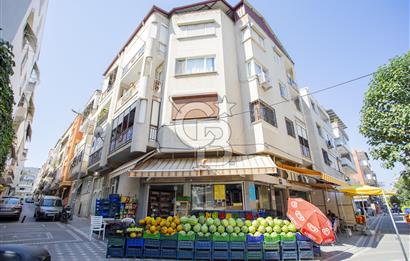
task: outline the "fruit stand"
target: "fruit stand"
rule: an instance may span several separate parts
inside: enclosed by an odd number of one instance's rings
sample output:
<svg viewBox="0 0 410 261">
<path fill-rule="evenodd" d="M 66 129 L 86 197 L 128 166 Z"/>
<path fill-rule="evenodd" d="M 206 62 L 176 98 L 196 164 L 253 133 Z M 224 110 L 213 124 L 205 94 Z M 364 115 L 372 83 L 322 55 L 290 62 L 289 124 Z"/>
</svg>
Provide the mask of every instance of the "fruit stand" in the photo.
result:
<svg viewBox="0 0 410 261">
<path fill-rule="evenodd" d="M 219 213 L 203 212 L 196 215 L 177 217 L 179 216 L 171 216 L 164 218 L 147 217 L 138 221 L 136 225 L 114 231 L 108 241 L 107 250 L 107 257 L 128 257 L 188 260 L 268 260 L 295 259 L 312 259 L 314 255 L 316 246 L 307 238 L 297 232 L 295 225 L 289 221 L 271 217 L 246 218 L 252 216 L 234 218 L 232 213 L 225 213 L 225 217 L 221 219 Z M 112 238 L 123 244 L 113 252 Z M 123 238 L 122 242 L 119 238 Z"/>
</svg>

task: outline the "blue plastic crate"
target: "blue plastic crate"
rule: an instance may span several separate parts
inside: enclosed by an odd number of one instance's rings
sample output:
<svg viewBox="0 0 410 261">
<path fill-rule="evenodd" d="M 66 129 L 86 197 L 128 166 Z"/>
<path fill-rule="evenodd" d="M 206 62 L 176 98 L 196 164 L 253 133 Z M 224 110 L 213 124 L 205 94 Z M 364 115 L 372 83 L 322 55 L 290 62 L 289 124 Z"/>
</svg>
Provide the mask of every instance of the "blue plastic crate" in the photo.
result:
<svg viewBox="0 0 410 261">
<path fill-rule="evenodd" d="M 161 258 L 168 259 L 176 259 L 177 257 L 177 250 L 175 249 L 161 249 Z"/>
<path fill-rule="evenodd" d="M 230 260 L 245 260 L 246 258 L 246 251 L 232 251 L 231 249 L 230 254 Z"/>
<path fill-rule="evenodd" d="M 202 250 L 196 250 L 195 253 L 195 260 L 211 260 L 211 255 L 212 251 Z"/>
<path fill-rule="evenodd" d="M 295 250 L 283 250 L 282 248 L 281 254 L 282 260 L 289 260 L 287 259 L 297 260 L 298 258 L 298 252 Z"/>
<path fill-rule="evenodd" d="M 299 232 L 297 232 L 296 235 L 296 240 L 299 241 L 310 241 L 312 240 Z"/>
<path fill-rule="evenodd" d="M 225 250 L 221 250 L 217 251 L 213 251 L 212 254 L 212 259 L 215 260 L 229 260 L 229 251 Z"/>
<path fill-rule="evenodd" d="M 130 248 L 126 248 L 125 253 L 125 257 L 132 257 L 139 258 L 143 257 L 143 248 L 141 247 L 128 247 Z"/>
<path fill-rule="evenodd" d="M 264 260 L 280 260 L 280 258 L 281 260 L 280 251 L 264 251 Z"/>
<path fill-rule="evenodd" d="M 192 250 L 180 250 L 180 248 L 177 252 L 177 259 L 180 260 L 193 260 L 194 258 L 194 253 L 196 253 Z"/>
<path fill-rule="evenodd" d="M 107 249 L 106 256 L 107 258 L 112 257 L 124 257 L 124 248 L 122 247 L 108 247 Z"/>
<path fill-rule="evenodd" d="M 144 245 L 144 239 L 142 238 L 127 238 L 126 243 L 126 247 L 143 247 Z"/>
<path fill-rule="evenodd" d="M 195 245 L 195 241 L 178 241 L 177 246 L 178 244 L 178 249 L 194 249 Z"/>
<path fill-rule="evenodd" d="M 178 245 L 178 241 L 174 240 L 162 240 L 160 241 L 161 247 L 162 250 L 164 248 L 169 249 L 176 249 Z"/>
<path fill-rule="evenodd" d="M 246 241 L 249 242 L 263 242 L 264 240 L 264 235 L 259 235 L 261 236 L 255 237 L 250 235 L 246 235 Z"/>
<path fill-rule="evenodd" d="M 314 244 L 313 247 L 314 256 L 319 256 L 320 258 L 321 254 L 321 250 L 319 245 Z"/>
<path fill-rule="evenodd" d="M 314 254 L 313 249 L 309 250 L 299 250 L 299 259 L 312 259 L 314 258 Z"/>
<path fill-rule="evenodd" d="M 144 242 L 144 247 L 160 248 L 161 244 L 160 240 L 154 239 L 145 239 Z"/>
<path fill-rule="evenodd" d="M 277 242 L 264 242 L 263 245 L 263 249 L 267 251 L 279 251 L 280 249 L 280 241 L 275 241 Z"/>
<path fill-rule="evenodd" d="M 229 249 L 229 242 L 225 241 L 214 241 L 212 244 L 212 249 L 215 250 L 224 250 L 228 251 Z"/>
<path fill-rule="evenodd" d="M 249 260 L 262 260 L 263 258 L 263 252 L 261 251 L 248 251 L 246 254 L 246 259 Z"/>
<path fill-rule="evenodd" d="M 155 248 L 144 248 L 143 254 L 144 258 L 160 258 L 161 252 L 159 249 Z"/>
<path fill-rule="evenodd" d="M 263 248 L 263 241 L 259 241 L 261 242 L 247 242 L 247 250 L 256 251 L 260 250 L 260 252 Z"/>
<path fill-rule="evenodd" d="M 298 248 L 299 249 L 305 249 L 312 250 L 313 247 L 313 243 L 309 241 L 299 241 L 297 242 Z"/>
<path fill-rule="evenodd" d="M 212 241 L 195 241 L 195 250 L 206 250 L 210 251 L 212 247 Z"/>
<path fill-rule="evenodd" d="M 246 242 L 234 241 L 233 241 L 229 242 L 230 251 L 231 250 L 235 250 L 244 251 L 246 248 Z"/>
<path fill-rule="evenodd" d="M 295 250 L 297 249 L 297 245 L 296 241 L 281 241 L 281 245 L 282 249 L 289 250 Z"/>
</svg>

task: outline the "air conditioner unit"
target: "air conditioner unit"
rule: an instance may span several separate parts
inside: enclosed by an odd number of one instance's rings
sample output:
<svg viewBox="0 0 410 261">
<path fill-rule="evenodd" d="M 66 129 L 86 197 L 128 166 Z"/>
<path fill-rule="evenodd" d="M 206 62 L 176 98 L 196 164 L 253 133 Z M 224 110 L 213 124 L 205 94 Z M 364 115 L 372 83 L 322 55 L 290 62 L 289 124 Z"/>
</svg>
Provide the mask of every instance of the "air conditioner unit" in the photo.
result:
<svg viewBox="0 0 410 261">
<path fill-rule="evenodd" d="M 271 82 L 268 76 L 264 73 L 261 73 L 257 75 L 258 83 L 260 86 L 266 90 L 270 89 L 272 86 Z"/>
</svg>

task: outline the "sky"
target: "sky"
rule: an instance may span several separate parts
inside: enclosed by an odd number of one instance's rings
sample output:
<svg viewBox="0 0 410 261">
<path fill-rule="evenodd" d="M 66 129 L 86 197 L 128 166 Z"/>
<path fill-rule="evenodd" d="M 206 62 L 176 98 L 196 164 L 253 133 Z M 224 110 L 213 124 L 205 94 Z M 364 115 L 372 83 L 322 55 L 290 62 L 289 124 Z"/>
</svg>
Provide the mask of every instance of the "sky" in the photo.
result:
<svg viewBox="0 0 410 261">
<path fill-rule="evenodd" d="M 36 112 L 33 127 L 33 138 L 29 146 L 29 152 L 26 166 L 39 167 L 46 161 L 49 149 L 53 147 L 75 116 L 71 109 L 81 111 L 95 89 L 100 89 L 102 82 L 102 74 L 144 16 L 154 4 L 166 10 L 198 1 L 176 0 L 153 0 L 149 1 L 135 0 L 91 0 L 85 1 L 75 0 L 50 0 L 42 43 L 40 59 L 41 81 L 35 95 Z M 248 0 L 252 5 L 263 15 L 283 44 L 295 63 L 296 79 L 300 87 L 308 87 L 313 91 L 346 81 L 372 72 L 392 58 L 409 51 L 409 0 L 361 0 L 328 1 L 318 0 Z M 351 148 L 369 150 L 365 138 L 359 134 L 360 111 L 370 78 L 366 78 L 334 89 L 314 95 L 325 108 L 332 108 L 347 125 Z M 380 162 L 372 160 L 372 166 L 380 181 L 389 187 L 395 175 L 400 171 L 400 167 L 390 170 L 383 169 Z M 228 0 L 229 4 L 236 5 L 237 1 Z"/>
</svg>

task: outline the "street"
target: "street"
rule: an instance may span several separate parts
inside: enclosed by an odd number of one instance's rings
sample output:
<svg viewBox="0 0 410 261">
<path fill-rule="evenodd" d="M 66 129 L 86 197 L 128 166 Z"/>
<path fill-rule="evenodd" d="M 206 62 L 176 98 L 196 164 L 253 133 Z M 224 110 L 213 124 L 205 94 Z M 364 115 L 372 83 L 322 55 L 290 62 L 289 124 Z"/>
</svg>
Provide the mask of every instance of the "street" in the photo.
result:
<svg viewBox="0 0 410 261">
<path fill-rule="evenodd" d="M 72 261 L 77 260 L 110 260 L 105 258 L 105 242 L 95 236 L 93 240 L 89 242 L 88 235 L 88 220 L 81 218 L 75 218 L 67 224 L 51 221 L 35 222 L 33 216 L 34 204 L 26 204 L 24 206 L 20 222 L 10 221 L 0 221 L 1 232 L 0 237 L 0 244 L 13 243 L 19 244 L 36 245 L 44 247 L 50 252 L 53 261 L 68 260 Z M 369 225 L 374 234 L 370 236 L 362 236 L 355 233 L 351 238 L 344 235 L 338 235 L 337 243 L 333 246 L 326 246 L 322 247 L 322 256 L 320 260 L 360 260 L 367 259 L 385 261 L 404 260 L 399 244 L 395 237 L 394 230 L 388 215 L 381 215 L 370 220 Z M 405 246 L 410 250 L 410 225 L 404 222 L 401 216 L 395 214 L 395 220 Z M 24 223 L 20 223 L 24 216 L 26 216 Z M 123 260 L 136 260 L 134 259 L 120 259 Z"/>
</svg>

